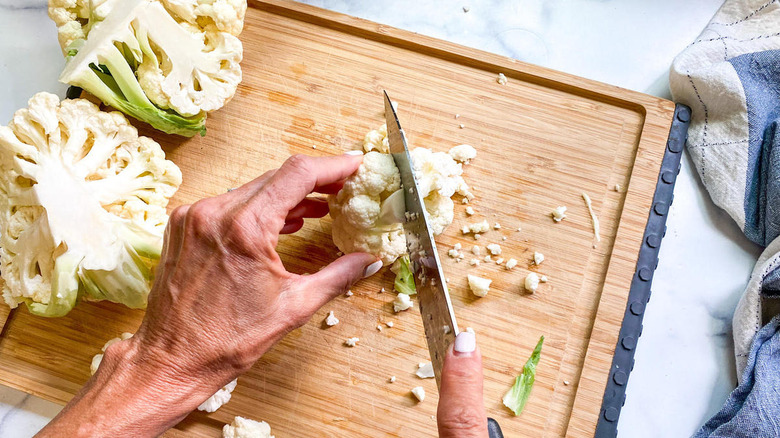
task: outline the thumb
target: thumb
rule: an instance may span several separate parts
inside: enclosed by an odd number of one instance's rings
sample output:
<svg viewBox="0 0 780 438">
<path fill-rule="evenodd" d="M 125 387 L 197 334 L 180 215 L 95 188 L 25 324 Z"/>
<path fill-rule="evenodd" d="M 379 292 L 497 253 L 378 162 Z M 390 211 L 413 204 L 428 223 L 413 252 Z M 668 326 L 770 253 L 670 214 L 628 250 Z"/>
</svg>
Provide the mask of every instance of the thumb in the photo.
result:
<svg viewBox="0 0 780 438">
<path fill-rule="evenodd" d="M 380 270 L 383 263 L 373 255 L 365 253 L 352 253 L 343 256 L 334 261 L 315 274 L 307 276 L 306 288 L 307 300 L 316 306 L 315 311 L 335 297 L 344 293 L 355 283 L 361 279 L 371 276 Z"/>
<path fill-rule="evenodd" d="M 486 438 L 488 434 L 486 413 L 483 402 L 483 380 L 481 355 L 476 345 L 475 334 L 468 332 L 462 332 L 457 335 L 455 342 L 449 349 L 444 361 L 441 377 L 441 385 L 437 417 L 439 438 Z"/>
</svg>

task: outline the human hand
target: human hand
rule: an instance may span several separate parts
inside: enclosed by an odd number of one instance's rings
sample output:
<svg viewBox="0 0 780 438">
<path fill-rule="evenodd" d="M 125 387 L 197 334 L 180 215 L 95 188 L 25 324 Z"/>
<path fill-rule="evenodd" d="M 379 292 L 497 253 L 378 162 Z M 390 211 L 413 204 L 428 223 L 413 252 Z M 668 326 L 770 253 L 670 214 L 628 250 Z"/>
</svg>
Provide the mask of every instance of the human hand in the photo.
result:
<svg viewBox="0 0 780 438">
<path fill-rule="evenodd" d="M 484 438 L 488 437 L 487 417 L 483 402 L 483 373 L 481 355 L 473 333 L 467 332 L 460 332 L 457 336 L 455 341 L 449 349 L 445 358 L 441 376 L 441 384 L 437 417 L 438 429 L 440 438 Z"/>
<path fill-rule="evenodd" d="M 318 158 L 294 155 L 280 167 L 233 191 L 177 208 L 171 214 L 165 236 L 162 255 L 144 319 L 133 338 L 109 346 L 96 374 L 40 436 L 124 436 L 133 437 L 156 436 L 175 424 L 221 387 L 248 369 L 275 343 L 290 331 L 306 323 L 321 306 L 347 290 L 354 282 L 377 272 L 383 264 L 373 255 L 361 253 L 345 255 L 312 275 L 295 275 L 285 269 L 276 250 L 279 235 L 299 231 L 305 218 L 321 217 L 329 213 L 326 200 L 306 197 L 313 192 L 327 194 L 339 192 L 345 178 L 357 171 L 363 155 L 346 154 L 338 157 Z"/>
</svg>

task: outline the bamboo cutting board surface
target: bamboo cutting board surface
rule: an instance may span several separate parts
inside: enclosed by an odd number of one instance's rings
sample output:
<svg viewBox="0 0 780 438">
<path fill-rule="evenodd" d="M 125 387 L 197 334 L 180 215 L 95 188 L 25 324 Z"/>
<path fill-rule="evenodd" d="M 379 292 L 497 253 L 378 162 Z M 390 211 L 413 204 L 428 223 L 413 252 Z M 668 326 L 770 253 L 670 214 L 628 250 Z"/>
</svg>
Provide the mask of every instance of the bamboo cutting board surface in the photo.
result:
<svg viewBox="0 0 780 438">
<path fill-rule="evenodd" d="M 460 327 L 474 327 L 485 363 L 485 402 L 489 415 L 498 419 L 507 437 L 585 437 L 593 434 L 675 106 L 670 102 L 297 3 L 270 0 L 250 2 L 244 33 L 244 79 L 233 101 L 209 118 L 207 137 L 184 140 L 141 129 L 158 140 L 183 171 L 184 181 L 170 207 L 226 192 L 281 164 L 290 154 L 331 155 L 361 147 L 363 135 L 383 123 L 382 89 L 399 103 L 399 116 L 412 146 L 444 151 L 463 142 L 477 147 L 479 157 L 465 168 L 465 178 L 478 198 L 470 204 L 478 213 L 467 218 L 464 205 L 456 202 L 455 223 L 437 239 Z M 354 287 L 354 296 L 337 298 L 267 353 L 240 381 L 231 401 L 215 414 L 193 413 L 167 436 L 219 437 L 221 426 L 237 415 L 268 421 L 277 437 L 435 437 L 437 393 L 434 379 L 420 380 L 414 374 L 418 362 L 429 360 L 418 309 L 396 314 L 392 313 L 392 274 L 385 270 Z M 109 303 L 82 303 L 64 319 L 35 318 L 21 308 L 9 314 L 0 341 L 0 382 L 65 404 L 88 378 L 90 359 L 108 339 L 136 329 L 144 313 Z M 290 272 L 312 272 L 337 257 L 326 219 L 310 221 L 300 233 L 282 238 L 278 250 Z M 523 415 L 513 418 L 500 402 L 541 335 L 546 338 L 533 393 Z M 469 267 L 471 245 L 501 244 L 503 257 L 521 261 L 511 272 L 491 262 Z M 494 279 L 489 296 L 477 300 L 467 289 L 467 272 Z M 476 240 L 459 232 L 462 225 L 484 219 L 502 226 Z M 590 217 L 580 193 L 589 193 L 601 224 L 601 241 L 595 244 Z M 550 278 L 534 295 L 526 294 L 521 283 L 530 270 Z M 460 264 L 445 255 L 458 242 L 468 257 Z M 549 214 L 556 206 L 568 206 L 567 219 L 555 224 Z M 419 384 L 429 396 L 418 405 L 408 391 Z M 331 309 L 342 323 L 323 329 L 322 320 Z M 344 339 L 355 336 L 362 340 L 356 348 L 345 348 Z M 547 256 L 539 267 L 531 263 L 534 250 Z M 497 73 L 505 73 L 509 84 L 497 84 Z M 393 320 L 394 328 L 376 326 Z"/>
</svg>

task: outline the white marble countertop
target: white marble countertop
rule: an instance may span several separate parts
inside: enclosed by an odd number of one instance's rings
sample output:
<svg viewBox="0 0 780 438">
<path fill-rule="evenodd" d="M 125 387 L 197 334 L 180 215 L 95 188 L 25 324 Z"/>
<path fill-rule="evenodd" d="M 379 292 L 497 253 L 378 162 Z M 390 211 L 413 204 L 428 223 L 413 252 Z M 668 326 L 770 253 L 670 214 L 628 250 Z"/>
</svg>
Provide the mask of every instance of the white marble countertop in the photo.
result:
<svg viewBox="0 0 780 438">
<path fill-rule="evenodd" d="M 730 218 L 711 203 L 686 155 L 678 181 L 650 301 L 644 321 L 644 331 L 637 350 L 636 365 L 629 382 L 628 397 L 619 422 L 620 437 L 689 436 L 718 409 L 736 382 L 732 352 L 730 317 L 760 250 L 748 241 Z M 720 4 L 722 0 L 657 1 L 561 0 L 394 0 L 306 0 L 312 4 L 612 84 L 668 98 L 668 68 L 674 56 L 698 35 Z M 64 96 L 65 87 L 56 80 L 62 65 L 54 25 L 46 18 L 45 0 L 0 0 L 0 88 L 4 97 L 0 102 L 0 119 L 3 123 L 37 91 L 48 90 Z M 0 436 L 7 438 L 30 437 L 59 411 L 59 406 L 0 386 Z"/>
</svg>

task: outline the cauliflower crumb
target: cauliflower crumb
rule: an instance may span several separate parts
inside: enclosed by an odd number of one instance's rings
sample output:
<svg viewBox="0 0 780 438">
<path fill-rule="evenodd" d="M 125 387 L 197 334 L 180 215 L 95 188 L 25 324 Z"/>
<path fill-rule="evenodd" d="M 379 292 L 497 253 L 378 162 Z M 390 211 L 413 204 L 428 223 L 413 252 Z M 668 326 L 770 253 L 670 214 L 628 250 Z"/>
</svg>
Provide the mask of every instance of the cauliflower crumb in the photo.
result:
<svg viewBox="0 0 780 438">
<path fill-rule="evenodd" d="M 479 234 L 474 234 L 474 238 L 475 240 L 479 240 L 481 237 L 481 235 Z"/>
<path fill-rule="evenodd" d="M 553 210 L 551 214 L 553 219 L 555 222 L 559 222 L 567 217 L 566 216 L 565 214 L 567 210 L 568 209 L 564 206 L 559 206 Z"/>
<path fill-rule="evenodd" d="M 393 308 L 395 313 L 409 309 L 413 307 L 413 303 L 408 294 L 398 293 L 393 303 Z"/>
<path fill-rule="evenodd" d="M 454 249 L 450 249 L 448 252 L 448 256 L 452 258 L 457 258 L 460 254 L 458 250 Z"/>
<path fill-rule="evenodd" d="M 542 253 L 538 252 L 534 252 L 533 258 L 535 266 L 536 265 L 540 265 L 545 259 L 544 255 Z"/>
<path fill-rule="evenodd" d="M 475 214 L 475 213 L 474 209 L 470 206 L 468 206 L 465 210 L 466 214 L 470 216 Z"/>
<path fill-rule="evenodd" d="M 540 282 L 545 283 L 549 280 L 548 279 L 547 277 L 543 275 L 542 277 L 541 275 Z"/>
<path fill-rule="evenodd" d="M 396 376 L 392 376 L 388 379 L 389 383 L 394 383 L 396 380 Z"/>
<path fill-rule="evenodd" d="M 490 255 L 486 255 L 484 258 L 485 263 L 486 262 L 488 262 L 492 261 L 492 257 Z"/>
<path fill-rule="evenodd" d="M 501 254 L 502 251 L 500 245 L 494 243 L 492 244 L 487 245 L 487 249 L 492 255 L 496 255 Z"/>
<path fill-rule="evenodd" d="M 421 379 L 430 378 L 434 378 L 435 376 L 433 368 L 431 362 L 427 362 L 418 364 L 418 369 L 415 374 Z"/>
<path fill-rule="evenodd" d="M 518 262 L 516 259 L 512 258 L 511 258 L 506 262 L 505 267 L 508 270 L 510 270 L 517 266 Z"/>
<path fill-rule="evenodd" d="M 497 230 L 501 229 L 501 225 L 500 224 L 496 222 L 493 226 L 494 229 Z"/>
<path fill-rule="evenodd" d="M 223 426 L 222 435 L 223 438 L 274 438 L 271 434 L 271 429 L 267 422 L 261 421 L 260 422 L 238 416 L 236 416 L 231 424 L 226 424 Z"/>
<path fill-rule="evenodd" d="M 465 198 L 462 198 L 461 203 L 463 204 L 467 204 L 469 203 L 469 199 L 467 197 L 463 197 Z"/>
<path fill-rule="evenodd" d="M 382 287 L 379 292 L 382 293 L 386 292 L 386 289 L 383 287 Z"/>
<path fill-rule="evenodd" d="M 357 337 L 352 337 L 345 340 L 345 345 L 348 347 L 355 347 L 358 343 L 361 340 Z"/>
<path fill-rule="evenodd" d="M 507 238 L 506 236 L 502 236 L 501 240 L 504 241 L 508 240 L 507 239 Z"/>
<path fill-rule="evenodd" d="M 495 262 L 498 265 L 502 264 L 504 261 L 505 260 L 501 257 L 500 257 L 496 259 Z"/>
<path fill-rule="evenodd" d="M 348 290 L 345 294 L 346 297 L 350 297 L 354 295 L 352 291 L 350 290 Z"/>
<path fill-rule="evenodd" d="M 464 124 L 460 124 L 458 125 L 460 129 L 464 129 L 465 127 L 465 125 Z"/>
<path fill-rule="evenodd" d="M 487 295 L 492 280 L 484 278 L 469 274 L 467 278 L 469 286 L 473 294 L 478 297 L 483 297 Z"/>
<path fill-rule="evenodd" d="M 469 263 L 471 267 L 472 266 L 479 266 L 480 264 L 480 260 L 476 258 L 472 258 Z"/>
<path fill-rule="evenodd" d="M 419 402 L 420 402 L 424 401 L 425 397 L 425 391 L 423 387 L 419 386 L 412 389 L 411 392 L 418 401 Z"/>
<path fill-rule="evenodd" d="M 622 190 L 622 186 L 619 184 L 617 184 L 615 185 L 613 190 L 616 192 L 621 192 Z"/>
<path fill-rule="evenodd" d="M 377 330 L 381 332 L 383 328 L 382 327 L 381 325 L 378 325 L 376 326 Z"/>
<path fill-rule="evenodd" d="M 497 79 L 497 83 L 502 84 L 500 85 L 505 85 L 507 84 L 507 80 L 506 76 L 502 73 L 499 73 Z"/>
<path fill-rule="evenodd" d="M 390 321 L 386 322 L 385 324 L 388 328 L 392 328 L 394 326 L 394 322 Z"/>
<path fill-rule="evenodd" d="M 477 153 L 475 148 L 467 144 L 461 144 L 450 149 L 448 153 L 455 160 L 462 163 L 467 164 L 476 157 Z"/>
<path fill-rule="evenodd" d="M 522 227 L 518 226 L 517 229 L 518 232 L 522 231 Z"/>
<path fill-rule="evenodd" d="M 583 191 L 582 197 L 585 202 L 587 208 L 591 217 L 593 229 L 594 234 L 596 242 L 600 242 L 600 230 L 599 221 L 593 209 L 591 200 L 589 196 Z"/>
<path fill-rule="evenodd" d="M 333 311 L 330 311 L 325 321 L 326 325 L 331 327 L 336 325 L 340 322 L 339 321 L 335 316 Z"/>
<path fill-rule="evenodd" d="M 538 275 L 534 272 L 530 272 L 526 277 L 524 281 L 524 286 L 527 291 L 531 293 L 535 293 L 538 288 L 540 280 Z"/>
<path fill-rule="evenodd" d="M 461 250 L 462 248 L 462 247 L 461 243 L 457 243 L 452 247 L 457 250 Z"/>
</svg>

